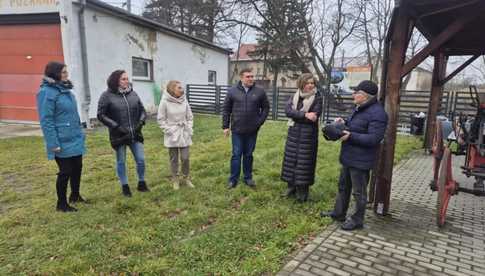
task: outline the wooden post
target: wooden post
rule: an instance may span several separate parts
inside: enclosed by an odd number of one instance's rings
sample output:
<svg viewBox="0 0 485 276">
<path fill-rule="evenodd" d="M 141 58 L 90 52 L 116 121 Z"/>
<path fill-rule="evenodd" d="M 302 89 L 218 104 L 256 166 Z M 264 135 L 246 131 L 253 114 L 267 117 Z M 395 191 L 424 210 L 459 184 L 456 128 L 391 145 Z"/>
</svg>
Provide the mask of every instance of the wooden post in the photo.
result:
<svg viewBox="0 0 485 276">
<path fill-rule="evenodd" d="M 389 206 L 394 156 L 398 118 L 399 106 L 399 97 L 402 79 L 401 72 L 405 59 L 406 47 L 409 37 L 410 17 L 406 11 L 406 6 L 402 5 L 397 11 L 397 18 L 393 27 L 388 64 L 383 64 L 388 67 L 386 84 L 383 88 L 385 97 L 385 108 L 389 118 L 387 129 L 378 164 L 376 175 L 377 177 L 376 181 L 374 210 L 377 214 L 384 215 L 388 214 Z"/>
<path fill-rule="evenodd" d="M 435 128 L 436 122 L 436 116 L 441 105 L 442 98 L 443 94 L 443 80 L 446 75 L 446 68 L 448 57 L 444 55 L 443 51 L 441 51 L 435 55 L 434 60 L 434 66 L 432 80 L 432 86 L 431 90 L 430 103 L 428 108 L 427 121 L 425 136 L 425 142 L 424 147 L 430 150 L 433 137 L 433 132 Z"/>
</svg>

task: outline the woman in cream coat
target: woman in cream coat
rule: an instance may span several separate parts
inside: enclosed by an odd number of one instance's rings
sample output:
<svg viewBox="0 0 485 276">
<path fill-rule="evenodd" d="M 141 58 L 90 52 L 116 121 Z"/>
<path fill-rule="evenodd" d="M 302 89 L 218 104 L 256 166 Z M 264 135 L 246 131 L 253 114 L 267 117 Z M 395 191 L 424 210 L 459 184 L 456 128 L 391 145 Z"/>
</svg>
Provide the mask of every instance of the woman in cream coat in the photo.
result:
<svg viewBox="0 0 485 276">
<path fill-rule="evenodd" d="M 181 82 L 172 80 L 167 84 L 167 88 L 159 105 L 157 120 L 164 133 L 164 146 L 168 148 L 169 152 L 170 163 L 173 187 L 177 191 L 182 183 L 192 188 L 194 187 L 189 176 L 189 146 L 192 145 L 193 125 L 193 115 L 187 99 L 186 99 Z M 179 157 L 181 162 L 181 175 L 179 175 Z"/>
</svg>

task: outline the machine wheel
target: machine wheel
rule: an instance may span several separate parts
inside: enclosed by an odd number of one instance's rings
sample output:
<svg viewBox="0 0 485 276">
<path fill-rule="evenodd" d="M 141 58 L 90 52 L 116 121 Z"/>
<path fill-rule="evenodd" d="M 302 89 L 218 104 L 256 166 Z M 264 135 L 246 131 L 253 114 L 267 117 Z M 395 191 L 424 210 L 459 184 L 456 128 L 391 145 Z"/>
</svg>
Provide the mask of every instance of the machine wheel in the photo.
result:
<svg viewBox="0 0 485 276">
<path fill-rule="evenodd" d="M 452 195 L 456 194 L 457 188 L 457 183 L 453 179 L 452 173 L 451 158 L 451 151 L 449 148 L 445 148 L 443 154 L 439 171 L 439 175 L 437 185 L 438 190 L 437 205 L 437 223 L 438 227 L 442 227 L 445 223 L 446 217 L 446 213 L 449 201 Z"/>
<path fill-rule="evenodd" d="M 439 173 L 440 165 L 442 160 L 444 148 L 443 138 L 442 125 L 441 121 L 437 120 L 435 126 L 432 143 L 431 151 L 433 155 L 434 159 L 433 160 L 434 163 L 433 168 L 434 176 L 432 181 L 430 185 L 430 187 L 432 191 L 436 191 L 438 189 L 437 185 Z"/>
</svg>

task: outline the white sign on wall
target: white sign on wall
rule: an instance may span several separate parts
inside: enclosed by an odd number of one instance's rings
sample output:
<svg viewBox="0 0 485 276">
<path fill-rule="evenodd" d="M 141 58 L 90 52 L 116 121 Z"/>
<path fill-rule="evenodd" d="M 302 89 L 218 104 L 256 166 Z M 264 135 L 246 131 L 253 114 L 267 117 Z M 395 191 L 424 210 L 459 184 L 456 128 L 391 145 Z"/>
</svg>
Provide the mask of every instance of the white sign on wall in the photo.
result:
<svg viewBox="0 0 485 276">
<path fill-rule="evenodd" d="M 59 0 L 0 0 L 0 14 L 26 14 L 45 13 L 58 12 L 58 4 Z"/>
</svg>

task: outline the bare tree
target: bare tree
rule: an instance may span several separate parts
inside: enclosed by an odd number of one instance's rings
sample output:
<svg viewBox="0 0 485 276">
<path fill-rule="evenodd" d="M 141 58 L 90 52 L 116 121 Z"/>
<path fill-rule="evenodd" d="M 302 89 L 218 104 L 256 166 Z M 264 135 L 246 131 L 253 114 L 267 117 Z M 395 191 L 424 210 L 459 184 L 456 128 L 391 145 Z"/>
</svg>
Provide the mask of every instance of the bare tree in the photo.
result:
<svg viewBox="0 0 485 276">
<path fill-rule="evenodd" d="M 228 15 L 233 10 L 234 0 L 151 0 L 146 4 L 143 16 L 167 25 L 175 28 L 180 31 L 211 42 L 215 40 L 218 34 L 227 28 L 221 20 L 223 12 Z"/>
<path fill-rule="evenodd" d="M 313 25 L 307 24 L 306 32 L 307 46 L 310 52 L 312 66 L 321 80 L 325 80 L 326 90 L 330 90 L 332 75 L 332 71 L 334 67 L 337 52 L 358 28 L 361 21 L 360 19 L 363 14 L 363 10 L 358 1 L 352 0 L 321 0 L 312 6 L 313 13 L 308 14 L 311 15 L 307 21 Z"/>
<path fill-rule="evenodd" d="M 225 21 L 246 25 L 253 29 L 266 39 L 266 43 L 271 44 L 272 49 L 278 48 L 282 51 L 280 56 L 286 56 L 295 69 L 302 72 L 315 72 L 329 90 L 332 71 L 337 51 L 358 27 L 362 10 L 358 0 L 235 0 L 242 9 L 251 9 L 256 15 L 255 19 L 250 22 L 241 20 L 241 18 L 226 16 Z M 284 17 L 277 17 L 277 13 L 289 16 L 299 24 L 282 24 Z M 280 7 L 291 7 L 290 13 L 282 12 Z"/>
<path fill-rule="evenodd" d="M 249 28 L 248 26 L 243 24 L 239 24 L 237 27 L 238 31 L 236 36 L 235 39 L 237 39 L 237 49 L 235 53 L 235 57 L 234 61 L 235 61 L 233 70 L 231 73 L 231 78 L 229 79 L 233 80 L 237 74 L 238 74 L 239 70 L 238 66 L 240 57 L 240 51 L 243 40 L 245 36 L 248 32 Z"/>
<path fill-rule="evenodd" d="M 361 24 L 354 34 L 354 38 L 359 42 L 363 42 L 365 46 L 364 54 L 366 55 L 368 64 L 371 65 L 371 79 L 376 82 L 378 82 L 378 71 L 382 66 L 384 48 L 384 44 L 387 32 L 392 16 L 392 12 L 394 5 L 394 0 L 360 0 L 359 4 L 362 10 Z"/>
</svg>

